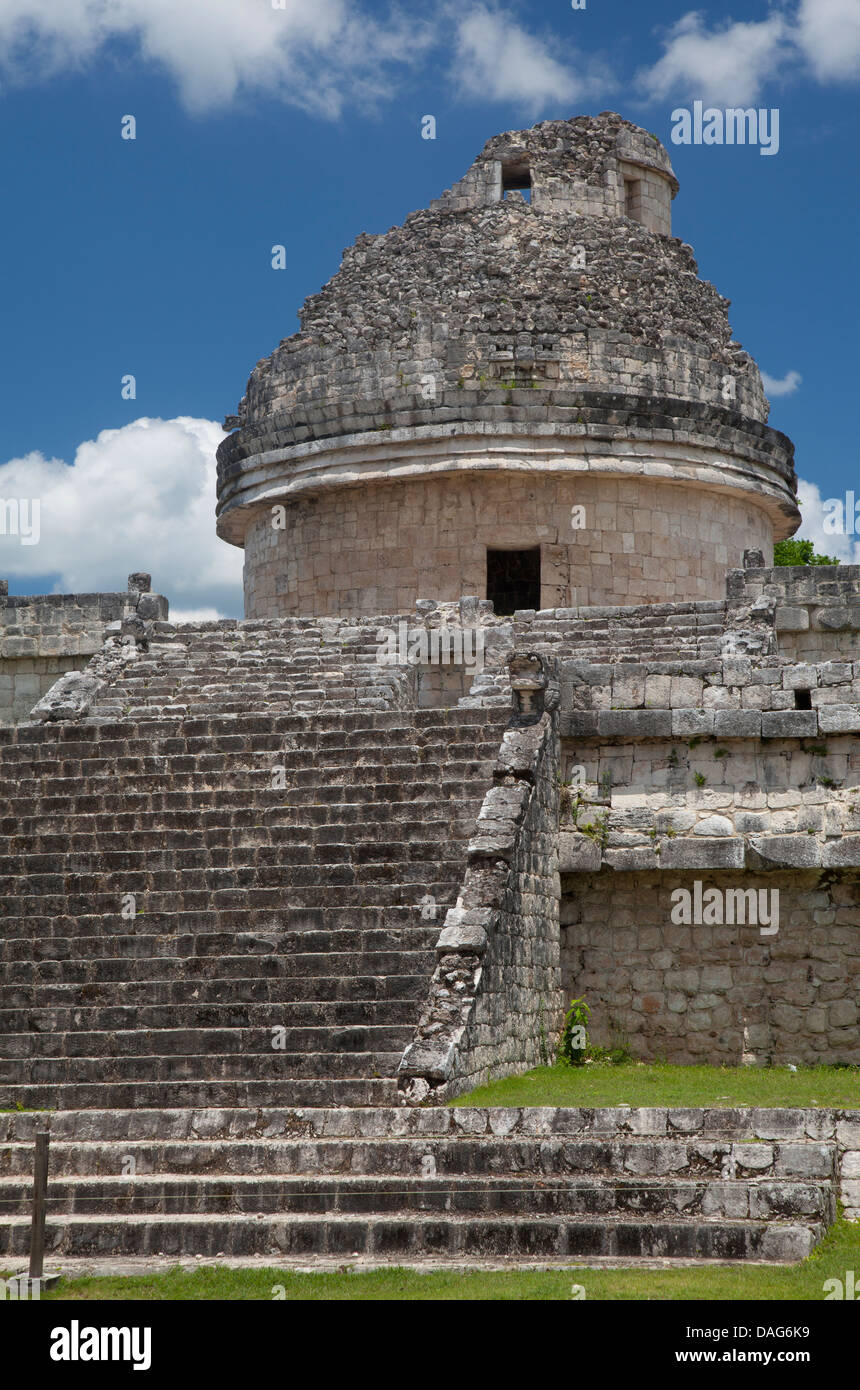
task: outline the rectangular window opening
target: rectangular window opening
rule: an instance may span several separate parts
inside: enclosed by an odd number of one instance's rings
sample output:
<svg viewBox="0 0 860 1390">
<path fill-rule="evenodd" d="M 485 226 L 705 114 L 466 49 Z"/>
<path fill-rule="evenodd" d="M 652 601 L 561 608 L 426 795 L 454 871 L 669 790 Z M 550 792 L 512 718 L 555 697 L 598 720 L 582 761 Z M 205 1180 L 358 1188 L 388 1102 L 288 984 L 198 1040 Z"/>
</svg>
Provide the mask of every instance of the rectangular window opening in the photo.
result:
<svg viewBox="0 0 860 1390">
<path fill-rule="evenodd" d="M 795 689 L 795 708 L 799 710 L 812 710 L 811 695 L 811 689 Z"/>
<path fill-rule="evenodd" d="M 528 164 L 511 164 L 502 167 L 502 196 L 505 200 L 511 191 L 517 196 L 521 196 L 526 202 L 531 202 L 532 188 L 531 172 Z"/>
<path fill-rule="evenodd" d="M 509 616 L 519 609 L 539 609 L 541 584 L 540 563 L 540 546 L 527 549 L 487 550 L 487 578 L 486 597 L 493 602 L 495 614 Z"/>
</svg>

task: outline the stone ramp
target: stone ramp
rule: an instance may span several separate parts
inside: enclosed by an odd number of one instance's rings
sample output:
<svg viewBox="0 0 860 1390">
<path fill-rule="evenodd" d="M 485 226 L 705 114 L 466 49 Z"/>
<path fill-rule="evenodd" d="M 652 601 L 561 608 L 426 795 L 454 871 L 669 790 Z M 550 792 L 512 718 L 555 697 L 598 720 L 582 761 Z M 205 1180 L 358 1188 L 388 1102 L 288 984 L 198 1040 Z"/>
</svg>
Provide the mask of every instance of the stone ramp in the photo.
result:
<svg viewBox="0 0 860 1390">
<path fill-rule="evenodd" d="M 27 1252 L 33 1133 L 47 1123 L 52 1135 L 47 1240 L 52 1259 L 178 1256 L 287 1259 L 351 1257 L 392 1262 L 650 1259 L 794 1261 L 806 1257 L 833 1218 L 846 1137 L 857 1133 L 857 1111 L 403 1109 L 263 1110 L 121 1110 L 0 1117 L 0 1257 L 19 1257 Z"/>
<path fill-rule="evenodd" d="M 461 881 L 466 845 L 498 752 L 506 711 L 440 710 L 251 716 L 79 726 L 26 726 L 2 732 L 3 850 L 0 860 L 0 1105 L 50 1108 L 386 1104 L 396 1101 L 395 1071 L 427 995 L 439 929 Z"/>
</svg>

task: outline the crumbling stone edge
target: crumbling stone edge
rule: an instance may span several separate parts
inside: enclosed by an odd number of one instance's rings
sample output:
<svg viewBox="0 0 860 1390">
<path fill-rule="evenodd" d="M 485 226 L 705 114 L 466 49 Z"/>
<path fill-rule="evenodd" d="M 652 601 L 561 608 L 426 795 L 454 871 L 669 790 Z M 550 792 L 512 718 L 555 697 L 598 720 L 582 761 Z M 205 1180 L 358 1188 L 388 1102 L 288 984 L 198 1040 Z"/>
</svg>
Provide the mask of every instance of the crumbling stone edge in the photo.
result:
<svg viewBox="0 0 860 1390">
<path fill-rule="evenodd" d="M 514 707 L 467 852 L 467 866 L 455 907 L 449 909 L 436 947 L 437 963 L 414 1037 L 404 1053 L 397 1073 L 401 1105 L 438 1104 L 494 1076 L 514 1074 L 551 1059 L 562 1010 L 559 912 L 560 890 L 557 844 L 560 749 L 557 714 L 558 696 L 557 672 L 551 659 L 514 653 L 509 660 Z"/>
<path fill-rule="evenodd" d="M 85 669 L 68 671 L 59 678 L 33 707 L 29 717 L 31 722 L 39 723 L 81 720 L 88 714 L 112 676 L 126 661 L 136 656 L 139 649 L 147 650 L 156 625 L 167 621 L 170 606 L 166 597 L 151 592 L 151 575 L 144 572 L 134 572 L 128 576 L 128 586 L 124 598 L 122 619 L 107 623 L 104 629 L 105 644 L 101 652 L 96 654 Z"/>
</svg>

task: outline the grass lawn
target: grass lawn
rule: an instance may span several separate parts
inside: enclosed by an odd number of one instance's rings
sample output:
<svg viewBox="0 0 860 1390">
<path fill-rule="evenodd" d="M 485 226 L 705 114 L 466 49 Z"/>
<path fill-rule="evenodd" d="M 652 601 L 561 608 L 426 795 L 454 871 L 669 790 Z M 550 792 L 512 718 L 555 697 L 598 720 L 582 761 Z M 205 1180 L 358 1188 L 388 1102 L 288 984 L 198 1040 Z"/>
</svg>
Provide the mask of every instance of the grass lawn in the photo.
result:
<svg viewBox="0 0 860 1390">
<path fill-rule="evenodd" d="M 493 1081 L 449 1102 L 455 1106 L 497 1106 L 602 1107 L 628 1104 L 634 1107 L 813 1107 L 860 1108 L 860 1067 L 799 1067 L 794 1072 L 785 1067 L 762 1068 L 742 1067 L 682 1066 L 657 1063 L 593 1061 L 577 1067 L 562 1064 L 537 1068 L 521 1075 Z"/>
<path fill-rule="evenodd" d="M 243 1270 L 210 1267 L 123 1278 L 62 1279 L 56 1289 L 44 1295 L 42 1301 L 172 1301 L 271 1300 L 278 1285 L 287 1301 L 569 1301 L 574 1283 L 584 1288 L 586 1300 L 633 1301 L 737 1300 L 742 1301 L 825 1300 L 824 1281 L 833 1277 L 844 1282 L 847 1270 L 860 1271 L 860 1224 L 837 1221 L 811 1256 L 800 1265 L 785 1267 L 746 1266 L 663 1269 L 592 1270 L 573 1264 L 550 1272 L 415 1272 L 396 1267 L 373 1272 L 289 1273 L 276 1268 Z"/>
</svg>

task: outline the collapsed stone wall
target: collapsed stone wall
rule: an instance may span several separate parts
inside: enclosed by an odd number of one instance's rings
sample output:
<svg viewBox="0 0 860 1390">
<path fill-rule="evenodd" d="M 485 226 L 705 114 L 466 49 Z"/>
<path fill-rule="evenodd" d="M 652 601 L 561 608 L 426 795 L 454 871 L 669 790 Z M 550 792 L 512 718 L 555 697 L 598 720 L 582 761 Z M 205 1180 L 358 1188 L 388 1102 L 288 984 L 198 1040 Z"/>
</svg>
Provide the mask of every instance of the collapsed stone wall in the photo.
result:
<svg viewBox="0 0 860 1390">
<path fill-rule="evenodd" d="M 129 576 L 127 591 L 75 595 L 67 594 L 9 596 L 5 580 L 0 588 L 0 724 L 25 721 L 51 692 L 57 692 L 58 707 L 66 708 L 63 692 L 68 688 L 94 689 L 92 679 L 84 674 L 93 663 L 101 660 L 106 639 L 113 626 L 143 624 L 168 618 L 169 604 L 165 597 L 150 592 L 151 577 L 141 571 Z"/>
<path fill-rule="evenodd" d="M 137 574 L 129 577 L 129 589 L 123 593 L 58 594 L 9 596 L 7 580 L 0 583 L 0 723 L 16 723 L 27 718 L 33 708 L 64 674 L 83 670 L 94 656 L 101 652 L 108 625 L 137 610 L 142 599 L 144 610 L 150 605 L 152 615 L 167 617 L 167 599 L 149 593 L 149 575 Z"/>
<path fill-rule="evenodd" d="M 494 775 L 495 785 L 486 795 L 467 854 L 468 865 L 456 906 L 449 910 L 437 946 L 438 962 L 414 1039 L 404 1054 L 398 1074 L 403 1103 L 439 1102 L 497 1076 L 517 1073 L 551 1060 L 561 1019 L 557 853 L 559 751 L 554 716 L 545 712 L 536 724 L 507 729 Z"/>
<path fill-rule="evenodd" d="M 505 195 L 505 175 L 514 172 L 527 175 L 520 185 L 529 187 L 531 204 L 536 208 L 591 216 L 621 217 L 628 215 L 653 231 L 668 235 L 671 230 L 671 200 L 679 188 L 667 152 L 655 135 L 625 120 L 617 113 L 606 111 L 595 118 L 582 116 L 563 121 L 545 121 L 527 130 L 503 133 L 491 138 L 467 173 L 430 205 L 432 210 L 458 211 L 499 201 Z M 507 196 L 523 196 L 515 190 Z"/>
<path fill-rule="evenodd" d="M 607 869 L 595 874 L 562 876 L 562 978 L 566 997 L 585 995 L 591 1007 L 590 1038 L 596 1046 L 628 1048 L 638 1059 L 668 1059 L 677 1064 L 860 1064 L 860 1041 L 857 1028 L 860 979 L 860 872 L 776 872 L 772 874 L 711 872 L 622 873 Z M 726 913 L 707 909 L 708 890 L 755 892 L 767 918 L 776 902 L 778 925 L 757 923 L 719 921 Z M 692 890 L 692 880 L 699 879 L 705 906 L 702 923 L 675 921 L 681 914 L 674 890 Z"/>
</svg>

